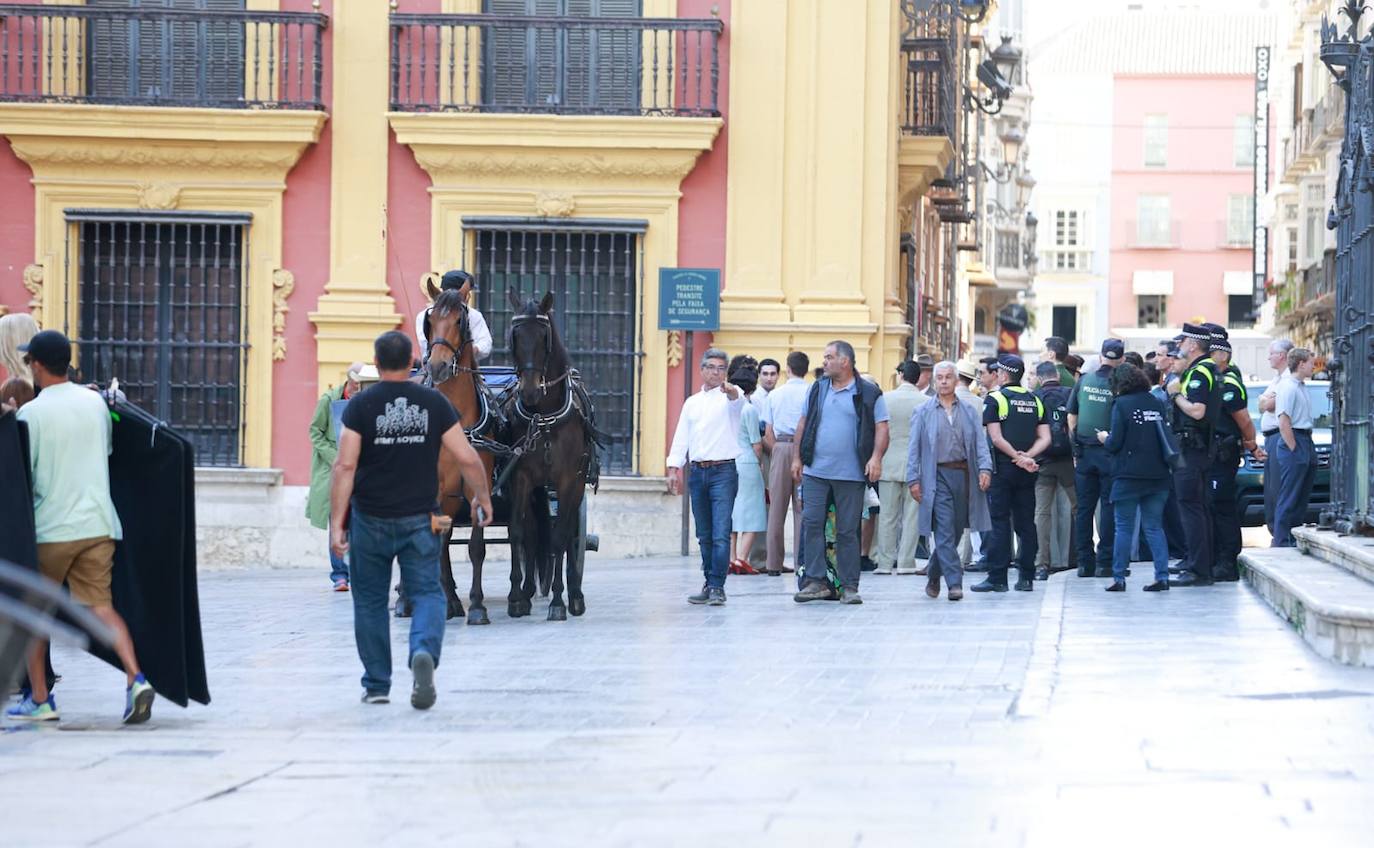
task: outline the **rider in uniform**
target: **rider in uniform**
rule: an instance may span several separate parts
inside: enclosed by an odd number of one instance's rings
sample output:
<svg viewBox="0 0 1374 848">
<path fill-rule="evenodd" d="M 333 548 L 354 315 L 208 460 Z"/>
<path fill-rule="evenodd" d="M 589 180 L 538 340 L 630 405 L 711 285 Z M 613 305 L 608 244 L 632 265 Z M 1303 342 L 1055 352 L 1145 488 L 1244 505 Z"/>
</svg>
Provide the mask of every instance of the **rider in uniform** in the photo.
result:
<svg viewBox="0 0 1374 848">
<path fill-rule="evenodd" d="M 1236 494 L 1236 478 L 1243 449 L 1252 453 L 1258 459 L 1264 459 L 1264 451 L 1257 445 L 1254 424 L 1248 412 L 1248 398 L 1242 373 L 1231 361 L 1232 350 L 1226 329 L 1217 324 L 1204 325 L 1212 332 L 1210 351 L 1216 372 L 1221 375 L 1220 398 L 1221 409 L 1213 436 L 1213 460 L 1210 473 L 1215 558 L 1212 571 L 1213 580 L 1233 582 L 1239 579 L 1237 562 L 1241 549 L 1241 524 Z"/>
<path fill-rule="evenodd" d="M 1220 409 L 1222 380 L 1208 356 L 1212 335 L 1204 326 L 1184 323 L 1179 352 L 1189 363 L 1180 380 L 1168 386 L 1173 428 L 1180 438 L 1183 466 L 1175 471 L 1174 480 L 1183 521 L 1188 556 L 1181 564 L 1182 571 L 1177 579 L 1169 581 L 1171 586 L 1207 586 L 1213 583 L 1214 542 L 1209 487 L 1209 472 L 1212 462 L 1212 435 Z"/>
<path fill-rule="evenodd" d="M 1011 536 L 1014 525 L 1019 547 L 1017 558 L 1018 578 L 1014 588 L 1018 591 L 1033 591 L 1034 566 L 1038 547 L 1035 523 L 1035 491 L 1039 468 L 1038 457 L 1049 448 L 1052 439 L 1045 405 L 1037 396 L 1020 385 L 1025 369 L 1024 361 L 1016 355 L 1000 356 L 996 365 L 1000 387 L 989 394 L 984 403 L 983 421 L 987 428 L 995 459 L 994 475 L 988 494 L 993 536 L 988 561 L 988 579 L 972 588 L 973 592 L 1008 591 L 1008 571 L 1012 557 Z"/>
</svg>

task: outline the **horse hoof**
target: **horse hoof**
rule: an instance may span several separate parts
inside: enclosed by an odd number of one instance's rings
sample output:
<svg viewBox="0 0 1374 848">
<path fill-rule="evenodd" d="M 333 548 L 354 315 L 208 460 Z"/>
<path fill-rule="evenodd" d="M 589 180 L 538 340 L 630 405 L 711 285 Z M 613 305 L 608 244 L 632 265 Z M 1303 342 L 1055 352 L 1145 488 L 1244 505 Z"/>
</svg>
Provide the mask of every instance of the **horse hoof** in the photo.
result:
<svg viewBox="0 0 1374 848">
<path fill-rule="evenodd" d="M 490 624 L 489 618 L 485 609 L 481 607 L 472 607 L 467 614 L 467 623 L 469 626 Z"/>
<path fill-rule="evenodd" d="M 570 598 L 568 608 L 570 613 L 575 617 L 579 617 L 585 613 L 586 609 L 586 604 L 584 599 L 580 598 Z"/>
<path fill-rule="evenodd" d="M 449 621 L 456 618 L 462 618 L 466 615 L 461 604 L 450 604 L 447 608 L 447 612 L 446 616 Z"/>
<path fill-rule="evenodd" d="M 508 602 L 508 616 L 512 618 L 517 618 L 526 616 L 531 613 L 531 605 L 527 600 Z"/>
<path fill-rule="evenodd" d="M 567 608 L 563 606 L 550 605 L 547 620 L 550 621 L 566 621 L 567 617 Z"/>
</svg>

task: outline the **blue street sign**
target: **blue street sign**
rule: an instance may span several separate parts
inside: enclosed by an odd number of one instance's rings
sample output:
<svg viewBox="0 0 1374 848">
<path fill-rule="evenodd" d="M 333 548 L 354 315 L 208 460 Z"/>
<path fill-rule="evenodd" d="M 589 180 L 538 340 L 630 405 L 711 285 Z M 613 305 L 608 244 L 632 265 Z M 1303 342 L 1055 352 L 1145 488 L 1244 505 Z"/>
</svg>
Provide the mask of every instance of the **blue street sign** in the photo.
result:
<svg viewBox="0 0 1374 848">
<path fill-rule="evenodd" d="M 714 331 L 719 329 L 720 317 L 720 269 L 662 268 L 660 272 L 659 315 L 659 330 Z"/>
</svg>

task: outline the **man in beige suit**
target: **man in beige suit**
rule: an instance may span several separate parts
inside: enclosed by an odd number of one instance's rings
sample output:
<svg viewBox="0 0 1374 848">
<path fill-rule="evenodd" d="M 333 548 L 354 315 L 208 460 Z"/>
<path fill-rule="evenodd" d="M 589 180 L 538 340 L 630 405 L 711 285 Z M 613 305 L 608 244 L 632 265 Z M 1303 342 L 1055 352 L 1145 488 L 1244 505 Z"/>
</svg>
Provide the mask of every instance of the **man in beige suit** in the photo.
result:
<svg viewBox="0 0 1374 848">
<path fill-rule="evenodd" d="M 911 360 L 899 366 L 900 386 L 885 395 L 889 416 L 890 446 L 884 457 L 879 486 L 880 503 L 877 552 L 874 558 L 878 574 L 916 574 L 915 556 L 919 538 L 918 527 L 919 504 L 907 494 L 906 478 L 909 428 L 912 414 L 917 407 L 930 400 L 929 396 L 918 388 L 918 382 L 924 375 L 922 366 Z"/>
</svg>

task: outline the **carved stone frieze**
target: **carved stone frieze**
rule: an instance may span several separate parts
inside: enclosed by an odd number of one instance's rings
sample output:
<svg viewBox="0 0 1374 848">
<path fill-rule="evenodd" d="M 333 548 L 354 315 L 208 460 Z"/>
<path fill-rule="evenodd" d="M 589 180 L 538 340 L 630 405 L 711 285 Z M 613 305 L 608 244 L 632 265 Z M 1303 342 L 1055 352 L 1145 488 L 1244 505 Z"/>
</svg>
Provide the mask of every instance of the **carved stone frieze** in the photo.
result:
<svg viewBox="0 0 1374 848">
<path fill-rule="evenodd" d="M 576 209 L 576 200 L 572 194 L 561 192 L 544 191 L 538 194 L 535 199 L 535 209 L 540 216 L 547 217 L 570 217 Z"/>
<path fill-rule="evenodd" d="M 181 188 L 174 184 L 165 182 L 141 183 L 137 188 L 139 207 L 145 209 L 164 210 L 175 209 L 179 204 L 181 192 Z"/>
<path fill-rule="evenodd" d="M 43 317 L 44 297 L 43 286 L 45 273 L 43 265 L 31 264 L 25 267 L 22 276 L 23 284 L 32 296 L 28 304 L 30 310 L 39 326 L 43 326 Z"/>
<path fill-rule="evenodd" d="M 36 169 L 46 166 L 91 166 L 95 167 L 128 166 L 155 168 L 226 169 L 254 171 L 284 171 L 296 161 L 304 144 L 268 144 L 236 146 L 212 145 L 93 143 L 88 139 L 67 139 L 32 137 L 11 137 L 11 146 L 18 157 Z"/>
<path fill-rule="evenodd" d="M 272 348 L 274 361 L 283 361 L 286 357 L 286 346 L 285 335 L 286 315 L 289 310 L 287 301 L 294 288 L 294 274 L 286 269 L 277 269 L 272 275 L 273 297 L 273 344 Z"/>
</svg>

